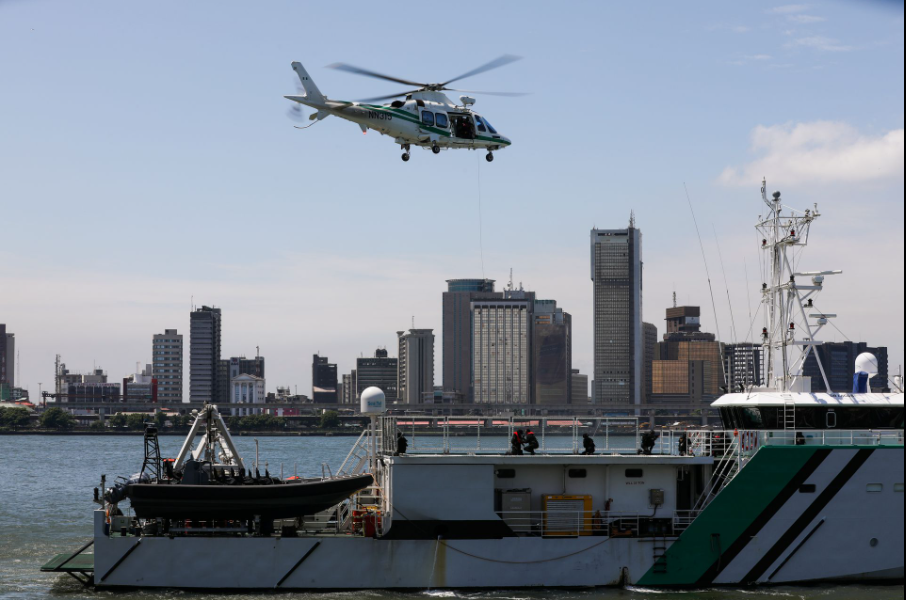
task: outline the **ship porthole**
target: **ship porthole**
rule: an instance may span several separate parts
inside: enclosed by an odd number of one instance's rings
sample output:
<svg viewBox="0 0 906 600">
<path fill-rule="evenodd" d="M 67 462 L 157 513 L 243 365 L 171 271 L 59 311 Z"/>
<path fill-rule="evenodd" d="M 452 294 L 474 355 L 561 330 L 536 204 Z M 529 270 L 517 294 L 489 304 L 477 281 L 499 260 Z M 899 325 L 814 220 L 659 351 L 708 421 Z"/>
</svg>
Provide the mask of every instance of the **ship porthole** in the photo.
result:
<svg viewBox="0 0 906 600">
<path fill-rule="evenodd" d="M 873 547 L 877 547 L 879 543 L 879 540 L 876 538 L 872 538 L 870 541 L 870 546 Z"/>
</svg>

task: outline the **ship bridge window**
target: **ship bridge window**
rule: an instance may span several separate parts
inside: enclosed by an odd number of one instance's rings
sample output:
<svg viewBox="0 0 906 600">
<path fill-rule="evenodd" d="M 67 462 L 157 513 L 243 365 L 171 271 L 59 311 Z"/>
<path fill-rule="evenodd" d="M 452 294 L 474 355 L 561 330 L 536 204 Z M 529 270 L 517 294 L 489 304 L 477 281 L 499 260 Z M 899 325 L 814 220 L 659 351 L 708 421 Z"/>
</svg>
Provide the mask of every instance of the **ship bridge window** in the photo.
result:
<svg viewBox="0 0 906 600">
<path fill-rule="evenodd" d="M 448 118 L 446 114 L 439 112 L 435 114 L 435 118 L 437 127 L 446 129 L 448 126 Z"/>
<path fill-rule="evenodd" d="M 434 113 L 429 111 L 422 111 L 422 123 L 427 126 L 434 126 L 435 122 Z"/>
</svg>

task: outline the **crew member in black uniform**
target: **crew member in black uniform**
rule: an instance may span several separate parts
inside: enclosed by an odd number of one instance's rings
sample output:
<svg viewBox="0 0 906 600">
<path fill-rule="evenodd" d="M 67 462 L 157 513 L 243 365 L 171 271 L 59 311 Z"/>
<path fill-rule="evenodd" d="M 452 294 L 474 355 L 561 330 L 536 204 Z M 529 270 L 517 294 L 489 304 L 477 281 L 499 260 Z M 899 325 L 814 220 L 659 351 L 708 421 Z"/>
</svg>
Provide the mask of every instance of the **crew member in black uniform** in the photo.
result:
<svg viewBox="0 0 906 600">
<path fill-rule="evenodd" d="M 540 445 L 535 435 L 531 429 L 529 429 L 526 434 L 525 441 L 526 446 L 526 450 L 529 454 L 533 456 L 535 455 L 535 451 L 539 449 Z"/>
<path fill-rule="evenodd" d="M 511 454 L 515 456 L 520 456 L 524 455 L 523 448 L 523 438 L 524 432 L 521 430 L 517 430 L 513 435 L 511 442 Z"/>
<path fill-rule="evenodd" d="M 646 455 L 651 455 L 656 442 L 660 435 L 652 429 L 650 431 L 642 436 L 641 445 L 642 445 L 641 452 Z"/>
<path fill-rule="evenodd" d="M 592 437 L 588 434 L 583 434 L 583 442 L 584 452 L 581 454 L 584 456 L 591 456 L 595 454 L 596 450 L 596 446 L 594 441 Z"/>
<path fill-rule="evenodd" d="M 400 433 L 399 431 L 397 439 L 397 449 L 396 456 L 401 456 L 406 454 L 408 449 L 408 441 L 401 431 Z"/>
</svg>

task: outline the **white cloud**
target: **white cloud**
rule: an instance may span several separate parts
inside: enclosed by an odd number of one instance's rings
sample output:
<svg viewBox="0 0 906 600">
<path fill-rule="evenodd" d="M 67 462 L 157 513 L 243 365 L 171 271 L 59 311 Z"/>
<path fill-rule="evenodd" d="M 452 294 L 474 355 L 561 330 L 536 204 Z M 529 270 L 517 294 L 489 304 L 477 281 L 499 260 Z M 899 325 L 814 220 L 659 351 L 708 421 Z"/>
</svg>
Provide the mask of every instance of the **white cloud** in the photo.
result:
<svg viewBox="0 0 906 600">
<path fill-rule="evenodd" d="M 751 151 L 762 156 L 741 167 L 726 167 L 717 180 L 724 185 L 755 185 L 764 177 L 780 184 L 804 183 L 860 182 L 904 176 L 904 129 L 898 129 L 874 136 L 861 134 L 852 126 L 838 122 L 817 121 L 817 122 L 757 127 L 753 130 Z"/>
<path fill-rule="evenodd" d="M 751 55 L 747 57 L 749 60 L 762 61 L 769 60 L 773 57 L 772 56 L 767 54 L 758 54 L 754 55 Z"/>
<path fill-rule="evenodd" d="M 841 44 L 838 40 L 821 36 L 808 36 L 810 37 L 800 38 L 785 45 L 788 47 L 796 47 L 798 46 L 811 48 L 822 51 L 833 52 L 844 52 L 853 50 L 853 46 L 848 46 Z"/>
<path fill-rule="evenodd" d="M 789 15 L 787 18 L 789 21 L 802 24 L 810 24 L 815 23 L 822 22 L 826 21 L 826 18 L 820 16 L 804 14 L 799 14 L 795 15 Z"/>
<path fill-rule="evenodd" d="M 809 5 L 801 4 L 793 4 L 789 5 L 786 5 L 775 7 L 767 11 L 770 14 L 789 14 L 800 13 L 809 9 Z"/>
</svg>

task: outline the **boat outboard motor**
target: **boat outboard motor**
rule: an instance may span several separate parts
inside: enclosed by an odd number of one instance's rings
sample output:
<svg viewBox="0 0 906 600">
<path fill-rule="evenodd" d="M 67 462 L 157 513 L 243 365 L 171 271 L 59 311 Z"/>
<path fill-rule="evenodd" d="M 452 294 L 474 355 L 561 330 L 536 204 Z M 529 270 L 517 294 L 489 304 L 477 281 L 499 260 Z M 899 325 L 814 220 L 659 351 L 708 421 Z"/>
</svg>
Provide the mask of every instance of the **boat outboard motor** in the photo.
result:
<svg viewBox="0 0 906 600">
<path fill-rule="evenodd" d="M 113 504 L 117 504 L 126 498 L 127 486 L 131 484 L 144 484 L 151 483 L 151 477 L 144 473 L 136 473 L 127 480 L 118 482 L 115 486 L 106 490 L 104 497 L 107 502 Z"/>
</svg>

